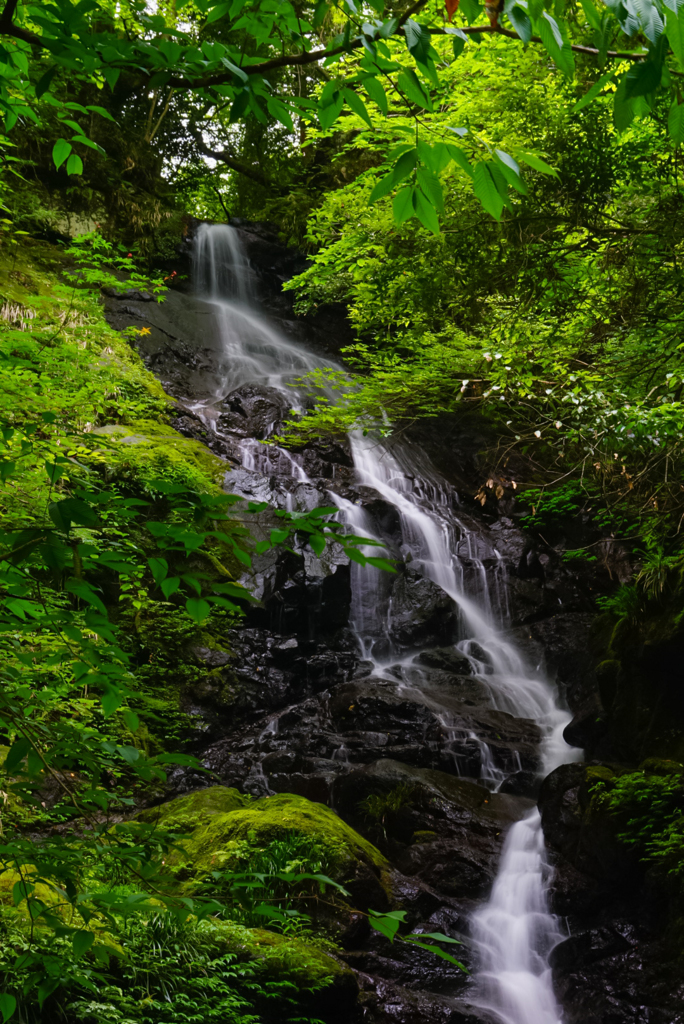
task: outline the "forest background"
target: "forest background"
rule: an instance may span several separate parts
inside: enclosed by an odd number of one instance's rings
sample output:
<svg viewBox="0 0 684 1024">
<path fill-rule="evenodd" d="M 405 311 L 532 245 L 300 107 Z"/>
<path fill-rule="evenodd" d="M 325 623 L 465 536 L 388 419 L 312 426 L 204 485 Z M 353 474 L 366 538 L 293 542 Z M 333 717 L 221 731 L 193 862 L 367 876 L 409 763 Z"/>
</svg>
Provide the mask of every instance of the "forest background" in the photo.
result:
<svg viewBox="0 0 684 1024">
<path fill-rule="evenodd" d="M 530 528 L 550 537 L 558 517 L 591 515 L 597 538 L 624 537 L 641 558 L 638 579 L 609 600 L 630 617 L 664 592 L 681 569 L 683 412 L 681 146 L 684 141 L 684 7 L 676 0 L 477 3 L 229 2 L 9 3 L 0 15 L 0 108 L 4 115 L 2 197 L 3 334 L 1 375 L 4 459 L 2 598 L 4 783 L 5 991 L 0 997 L 0 1016 L 40 1019 L 45 1006 L 69 1020 L 164 1021 L 170 997 L 191 1017 L 210 992 L 215 1020 L 301 1013 L 300 991 L 321 984 L 327 967 L 312 968 L 298 987 L 265 978 L 226 948 L 226 927 L 253 925 L 263 892 L 276 893 L 273 929 L 289 936 L 296 916 L 282 885 L 333 886 L 322 850 L 272 852 L 257 899 L 246 907 L 239 857 L 203 903 L 166 887 L 163 863 L 178 835 L 119 820 L 135 803 L 138 786 L 163 786 L 165 764 L 192 759 L 170 752 L 155 733 L 165 705 L 164 672 L 144 666 L 149 651 L 181 645 L 202 629 L 221 637 L 248 598 L 232 580 L 231 567 L 248 562 L 254 545 L 220 490 L 216 463 L 189 443 L 171 457 L 151 442 L 134 465 L 104 430 L 118 424 L 153 423 L 168 449 L 168 399 L 125 342 L 105 325 L 97 297 L 100 287 L 168 288 L 186 218 L 265 220 L 311 257 L 311 267 L 288 285 L 302 314 L 330 302 L 346 304 L 357 342 L 344 354 L 350 374 L 318 374 L 339 396 L 289 424 L 285 444 L 359 427 L 388 434 L 443 413 L 483 414 L 491 426 L 493 476 L 482 484 L 482 504 L 522 484 Z M 318 554 L 335 528 L 320 516 L 284 520 L 269 544 L 306 536 Z M 322 954 L 294 938 L 277 952 L 287 971 Z M 153 944 L 170 954 L 152 989 L 148 960 Z M 591 545 L 564 553 L 578 563 L 596 558 Z M 36 827 L 50 832 L 38 855 L 31 836 Z M 185 976 L 188 963 L 201 964 L 194 989 Z M 46 777 L 61 795 L 45 804 Z M 87 825 L 97 844 L 73 839 Z M 110 985 L 107 1004 L 98 1000 L 102 978 Z"/>
</svg>

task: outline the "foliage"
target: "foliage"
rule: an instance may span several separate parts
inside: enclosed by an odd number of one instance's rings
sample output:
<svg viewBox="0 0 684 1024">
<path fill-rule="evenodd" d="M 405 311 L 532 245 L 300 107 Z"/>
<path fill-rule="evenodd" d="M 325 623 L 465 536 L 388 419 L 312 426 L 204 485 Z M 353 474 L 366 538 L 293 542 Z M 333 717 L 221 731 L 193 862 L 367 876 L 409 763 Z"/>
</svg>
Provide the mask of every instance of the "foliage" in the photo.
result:
<svg viewBox="0 0 684 1024">
<path fill-rule="evenodd" d="M 389 813 L 398 811 L 409 802 L 416 788 L 408 783 L 403 783 L 391 790 L 385 794 L 372 794 L 365 798 L 359 805 L 361 810 L 369 819 L 384 823 L 385 816 Z"/>
<path fill-rule="evenodd" d="M 604 91 L 612 94 L 615 125 L 622 130 L 660 104 L 669 105 L 668 126 L 673 143 L 682 142 L 681 106 L 673 74 L 683 59 L 678 13 L 653 0 L 646 5 L 612 5 L 601 14 L 589 0 L 573 12 L 508 4 L 489 13 L 473 0 L 451 25 L 456 8 L 448 7 L 448 22 L 441 2 L 421 0 L 402 10 L 379 0 L 361 6 L 324 0 L 297 8 L 288 2 L 271 5 L 200 0 L 179 7 L 163 6 L 154 14 L 134 0 L 118 4 L 78 4 L 63 0 L 44 10 L 21 0 L 8 5 L 0 30 L 7 43 L 0 84 L 7 133 L 21 120 L 39 127 L 51 119 L 60 133 L 51 147 L 54 167 L 79 177 L 93 153 L 104 155 L 106 149 L 91 137 L 94 119 L 116 120 L 104 104 L 70 99 L 64 87 L 65 72 L 79 80 L 86 94 L 107 88 L 146 93 L 152 101 L 144 126 L 144 141 L 151 145 L 172 105 L 177 116 L 188 102 L 197 105 L 191 132 L 200 151 L 215 153 L 202 139 L 202 129 L 216 110 L 229 109 L 227 139 L 217 158 L 253 181 L 265 183 L 257 162 L 245 164 L 236 153 L 229 124 L 243 121 L 246 137 L 259 124 L 279 125 L 292 136 L 298 120 L 301 140 L 312 121 L 327 132 L 344 112 L 380 135 L 393 100 L 413 116 L 416 136 L 390 148 L 371 200 L 394 193 L 394 215 L 397 225 L 415 217 L 427 230 L 437 232 L 444 200 L 441 176 L 448 167 L 469 177 L 478 202 L 496 219 L 513 206 L 509 190 L 525 194 L 521 163 L 540 173 L 554 173 L 539 155 L 517 146 L 511 153 L 492 146 L 470 127 L 448 124 L 437 140 L 419 131 L 424 115 L 441 109 L 448 92 L 442 74 L 489 35 L 510 46 L 533 43 L 571 80 L 575 74 L 574 51 L 593 58 L 594 83 L 577 106 L 586 106 Z M 325 83 L 317 87 L 301 70 L 325 67 Z M 628 48 L 614 51 L 614 40 Z"/>
<path fill-rule="evenodd" d="M 607 786 L 604 782 L 596 784 L 593 789 L 600 806 L 614 814 L 618 823 L 620 840 L 634 849 L 643 861 L 663 868 L 673 875 L 680 876 L 684 870 L 684 770 L 681 765 L 670 761 L 649 761 L 640 771 L 622 773 Z"/>
<path fill-rule="evenodd" d="M 452 945 L 462 943 L 442 933 L 433 933 L 423 932 L 400 935 L 399 930 L 406 917 L 406 911 L 394 911 L 386 913 L 371 912 L 369 918 L 371 926 L 391 942 L 394 942 L 396 938 L 411 945 L 428 951 L 439 957 L 448 961 L 467 973 L 467 968 L 439 946 L 435 945 L 435 942 Z"/>
<path fill-rule="evenodd" d="M 302 997 L 330 984 L 335 968 L 334 962 L 303 945 L 286 947 L 249 945 L 250 933 L 212 920 L 183 922 L 158 912 L 145 919 L 133 918 L 105 937 L 112 955 L 109 969 L 92 968 L 88 957 L 74 962 L 67 941 L 40 930 L 30 941 L 25 929 L 18 927 L 13 915 L 4 912 L 0 924 L 4 932 L 0 955 L 5 984 L 16 1000 L 23 1019 L 29 1024 L 44 1019 L 24 996 L 24 974 L 15 964 L 16 954 L 31 955 L 37 951 L 53 969 L 60 967 L 61 986 L 47 1001 L 43 1013 L 49 1012 L 52 1019 L 87 1024 L 101 1020 L 113 1024 L 173 1024 L 204 1021 L 261 1023 L 274 1021 L 309 1023 L 311 1018 L 301 1016 Z M 292 975 L 293 961 L 297 963 L 295 981 Z"/>
<path fill-rule="evenodd" d="M 145 415 L 157 423 L 167 408 L 168 398 L 128 347 L 103 322 L 95 301 L 81 290 L 86 283 L 101 284 L 111 250 L 93 240 L 96 260 L 81 258 L 69 291 L 53 283 L 29 318 L 22 309 L 2 334 L 0 475 L 3 485 L 0 562 L 0 645 L 4 654 L 0 693 L 0 731 L 6 743 L 1 786 L 10 807 L 0 844 L 0 865 L 11 880 L 11 902 L 30 923 L 31 931 L 48 929 L 72 946 L 73 958 L 42 956 L 33 944 L 17 963 L 25 978 L 22 995 L 40 1006 L 76 972 L 82 986 L 88 978 L 77 962 L 90 947 L 96 959 L 110 956 L 101 929 L 115 929 L 132 914 L 148 915 L 166 906 L 183 920 L 191 909 L 199 916 L 217 906 L 213 901 L 181 900 L 169 885 L 163 863 L 178 834 L 140 821 L 121 820 L 133 807 L 136 788 L 162 786 L 167 764 L 197 765 L 195 760 L 151 741 L 138 712 L 145 703 L 131 640 L 150 607 L 172 610 L 194 629 L 224 615 L 238 616 L 250 593 L 233 580 L 222 559 L 249 567 L 254 546 L 247 529 L 230 511 L 242 499 L 222 493 L 206 471 L 187 472 L 192 460 L 185 446 L 185 479 L 174 464 L 156 479 L 142 469 L 112 478 L 123 454 L 108 426 Z M 279 514 L 279 525 L 257 550 L 297 540 L 322 553 L 330 537 L 357 553 L 364 539 L 351 540 L 326 518 L 332 509 L 318 509 L 303 515 Z M 33 825 L 61 825 L 46 832 L 38 845 L 20 827 L 28 818 Z M 206 551 L 209 570 L 197 563 Z"/>
</svg>

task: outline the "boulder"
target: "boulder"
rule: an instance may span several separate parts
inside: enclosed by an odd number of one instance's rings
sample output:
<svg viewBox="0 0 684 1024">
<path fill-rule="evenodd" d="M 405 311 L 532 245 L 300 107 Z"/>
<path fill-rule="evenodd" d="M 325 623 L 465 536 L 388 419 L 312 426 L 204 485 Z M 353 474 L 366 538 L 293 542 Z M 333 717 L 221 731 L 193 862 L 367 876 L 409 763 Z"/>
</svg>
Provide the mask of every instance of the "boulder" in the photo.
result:
<svg viewBox="0 0 684 1024">
<path fill-rule="evenodd" d="M 275 388 L 256 383 L 247 383 L 228 394 L 221 404 L 216 428 L 219 433 L 231 435 L 235 439 L 251 438 L 257 440 L 264 440 L 280 428 L 283 420 L 289 413 L 291 404 L 282 392 Z"/>
</svg>

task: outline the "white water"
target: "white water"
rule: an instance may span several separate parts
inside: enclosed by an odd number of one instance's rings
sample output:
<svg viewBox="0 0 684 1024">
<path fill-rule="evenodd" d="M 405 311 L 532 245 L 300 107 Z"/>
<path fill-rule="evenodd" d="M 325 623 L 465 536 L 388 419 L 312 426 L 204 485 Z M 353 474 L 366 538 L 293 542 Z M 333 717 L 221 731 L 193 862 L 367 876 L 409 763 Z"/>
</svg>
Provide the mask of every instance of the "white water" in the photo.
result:
<svg viewBox="0 0 684 1024">
<path fill-rule="evenodd" d="M 297 392 L 287 386 L 289 382 L 324 364 L 322 360 L 287 339 L 269 323 L 254 305 L 254 293 L 249 266 L 242 252 L 237 232 L 228 225 L 204 225 L 199 228 L 195 241 L 193 274 L 198 293 L 214 306 L 217 330 L 221 339 L 222 355 L 219 371 L 222 386 L 215 396 L 216 402 L 241 385 L 254 382 L 280 388 L 295 407 L 297 403 Z"/>
<path fill-rule="evenodd" d="M 469 660 L 473 673 L 485 683 L 493 708 L 536 721 L 542 733 L 542 768 L 544 773 L 579 754 L 564 743 L 561 735 L 570 715 L 559 707 L 549 682 L 531 670 L 501 631 L 508 611 L 501 556 L 455 514 L 456 495 L 421 456 L 404 447 L 391 450 L 370 437 L 352 436 L 351 442 L 358 483 L 375 491 L 396 509 L 401 520 L 402 554 L 416 571 L 434 581 L 458 608 L 462 638 L 455 646 Z M 549 912 L 546 896 L 550 873 L 537 809 L 511 827 L 505 842 L 498 874 L 489 901 L 473 916 L 472 935 L 480 954 L 477 1005 L 493 1013 L 504 1024 L 560 1024 L 561 1014 L 554 995 L 547 957 L 562 937 L 555 919 Z M 224 379 L 218 400 L 243 383 L 254 381 L 277 387 L 297 401 L 287 382 L 324 363 L 275 331 L 252 305 L 248 268 L 240 249 L 236 231 L 226 226 L 202 226 L 196 240 L 196 275 L 202 291 L 214 303 L 224 348 Z M 492 751 L 476 735 L 457 736 L 447 709 L 421 689 L 421 673 L 415 657 L 395 651 L 388 635 L 392 611 L 387 574 L 354 565 L 352 621 L 364 657 L 372 662 L 374 674 L 399 680 L 399 687 L 418 696 L 432 710 L 454 742 L 467 740 L 479 748 L 480 780 L 493 789 L 517 766 L 496 764 Z M 251 441 L 243 446 L 244 467 L 262 472 L 284 467 L 295 481 L 309 481 L 290 453 L 259 450 Z M 363 508 L 330 492 L 354 532 L 371 537 L 370 521 Z M 335 756 L 345 761 L 348 752 L 341 748 Z"/>
</svg>

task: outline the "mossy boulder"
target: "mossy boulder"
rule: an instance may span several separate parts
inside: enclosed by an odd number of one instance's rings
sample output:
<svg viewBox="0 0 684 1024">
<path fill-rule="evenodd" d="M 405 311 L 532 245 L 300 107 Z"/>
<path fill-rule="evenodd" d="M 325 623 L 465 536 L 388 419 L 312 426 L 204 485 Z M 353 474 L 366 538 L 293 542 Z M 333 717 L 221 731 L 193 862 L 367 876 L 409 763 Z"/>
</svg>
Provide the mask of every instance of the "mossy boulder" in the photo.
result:
<svg viewBox="0 0 684 1024">
<path fill-rule="evenodd" d="M 353 902 L 364 908 L 385 909 L 389 904 L 389 864 L 383 855 L 328 807 L 294 794 L 279 794 L 254 800 L 226 787 L 210 787 L 140 813 L 139 819 L 179 830 L 186 834 L 182 850 L 173 854 L 170 863 L 182 890 L 187 893 L 195 892 L 214 871 L 228 870 L 244 862 L 250 851 L 264 850 L 277 841 L 297 839 L 310 840 L 319 852 L 326 873 L 349 890 Z"/>
<path fill-rule="evenodd" d="M 355 987 L 353 973 L 343 964 L 337 960 L 320 944 L 258 928 L 249 928 L 231 921 L 212 922 L 211 928 L 215 933 L 217 945 L 225 951 L 234 953 L 239 959 L 258 960 L 263 964 L 264 972 L 270 977 L 288 979 L 300 990 L 312 990 L 334 984 Z"/>
<path fill-rule="evenodd" d="M 161 478 L 199 490 L 218 492 L 227 468 L 225 462 L 213 454 L 201 442 L 185 437 L 166 424 L 153 420 L 135 420 L 129 424 L 114 424 L 97 428 L 92 432 L 113 438 L 120 443 L 116 447 L 114 471 L 118 476 L 129 474 L 144 480 Z"/>
</svg>

